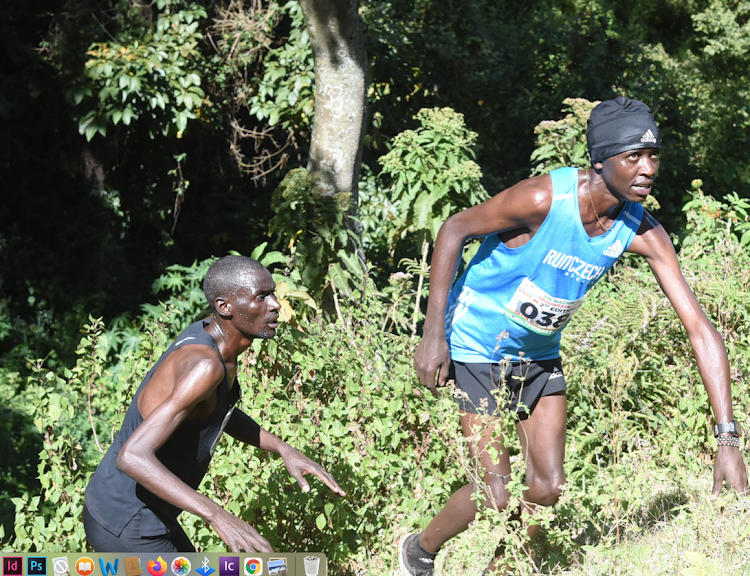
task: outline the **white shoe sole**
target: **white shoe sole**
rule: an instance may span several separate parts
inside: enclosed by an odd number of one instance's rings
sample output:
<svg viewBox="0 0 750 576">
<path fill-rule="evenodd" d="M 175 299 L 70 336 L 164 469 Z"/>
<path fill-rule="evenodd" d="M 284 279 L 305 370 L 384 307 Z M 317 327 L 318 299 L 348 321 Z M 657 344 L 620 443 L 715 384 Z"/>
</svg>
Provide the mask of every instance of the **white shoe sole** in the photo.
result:
<svg viewBox="0 0 750 576">
<path fill-rule="evenodd" d="M 404 562 L 404 547 L 405 541 L 412 533 L 408 533 L 404 536 L 403 536 L 399 543 L 398 550 L 399 562 L 400 572 L 401 576 L 412 576 L 412 574 L 408 571 Z"/>
</svg>

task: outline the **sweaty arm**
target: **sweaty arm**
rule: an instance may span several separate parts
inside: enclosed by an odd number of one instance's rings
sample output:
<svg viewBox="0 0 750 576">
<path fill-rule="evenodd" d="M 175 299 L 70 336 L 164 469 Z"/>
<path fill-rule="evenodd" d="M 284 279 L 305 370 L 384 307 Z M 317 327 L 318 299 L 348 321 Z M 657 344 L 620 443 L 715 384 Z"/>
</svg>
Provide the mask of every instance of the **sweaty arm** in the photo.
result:
<svg viewBox="0 0 750 576">
<path fill-rule="evenodd" d="M 304 476 L 309 473 L 315 475 L 335 493 L 341 496 L 346 496 L 345 492 L 330 474 L 317 463 L 289 445 L 278 437 L 264 429 L 249 416 L 239 409 L 235 409 L 226 427 L 226 432 L 238 440 L 277 454 L 281 457 L 288 471 L 295 479 L 304 492 L 309 492 L 310 487 Z"/>
<path fill-rule="evenodd" d="M 459 263 L 464 243 L 468 238 L 479 238 L 511 230 L 525 231 L 532 234 L 539 228 L 549 212 L 552 199 L 552 187 L 550 175 L 527 179 L 507 189 L 481 204 L 467 209 L 448 218 L 441 228 L 436 239 L 430 270 L 430 291 L 422 339 L 415 353 L 414 366 L 420 381 L 435 394 L 437 385 L 443 385 L 447 378 L 450 362 L 450 355 L 445 335 L 445 315 L 448 298 Z"/>
<path fill-rule="evenodd" d="M 644 213 L 644 222 L 628 250 L 645 257 L 659 284 L 670 301 L 685 328 L 694 353 L 701 378 L 708 395 L 716 423 L 724 423 L 733 420 L 730 371 L 727 354 L 723 339 L 706 315 L 686 281 L 680 267 L 672 242 L 663 227 L 648 213 Z M 740 493 L 748 490 L 747 474 L 740 450 L 730 446 L 720 446 L 715 460 L 713 494 L 718 495 L 725 479 Z"/>
<path fill-rule="evenodd" d="M 151 492 L 172 505 L 197 515 L 207 520 L 233 552 L 246 551 L 273 552 L 270 544 L 249 524 L 227 512 L 214 501 L 192 489 L 162 464 L 155 454 L 201 402 L 212 399 L 224 375 L 224 367 L 212 349 L 206 346 L 186 346 L 174 352 L 160 365 L 142 392 L 148 400 L 139 405 L 145 417 L 122 448 L 117 459 L 117 467 Z"/>
</svg>

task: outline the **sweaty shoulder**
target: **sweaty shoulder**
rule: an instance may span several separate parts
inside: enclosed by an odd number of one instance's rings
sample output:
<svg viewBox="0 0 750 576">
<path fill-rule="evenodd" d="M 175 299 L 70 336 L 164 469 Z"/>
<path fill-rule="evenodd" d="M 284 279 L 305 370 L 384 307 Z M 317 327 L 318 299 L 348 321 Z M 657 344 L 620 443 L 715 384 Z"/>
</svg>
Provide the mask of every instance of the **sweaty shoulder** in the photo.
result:
<svg viewBox="0 0 750 576">
<path fill-rule="evenodd" d="M 171 353 L 159 366 L 144 389 L 139 399 L 139 407 L 144 417 L 157 405 L 164 401 L 167 397 L 180 398 L 187 404 L 195 404 L 211 396 L 224 377 L 224 366 L 216 351 L 210 345 L 190 344 L 181 347 Z"/>
<path fill-rule="evenodd" d="M 518 230 L 523 232 L 534 231 L 539 228 L 549 212 L 552 201 L 552 182 L 549 174 L 524 180 L 506 189 L 484 202 L 455 214 L 448 219 L 441 230 L 459 230 L 462 238 L 485 237 L 493 234 Z"/>
<path fill-rule="evenodd" d="M 516 221 L 518 225 L 534 229 L 540 226 L 550 211 L 553 195 L 552 180 L 549 174 L 527 178 L 505 190 L 496 196 L 501 204 L 506 215 Z"/>
<path fill-rule="evenodd" d="M 669 236 L 661 224 L 648 211 L 644 210 L 642 222 L 636 235 L 633 239 L 627 251 L 637 254 L 644 257 L 649 261 L 667 258 L 672 259 L 675 253 L 674 246 Z"/>
<path fill-rule="evenodd" d="M 220 377 L 224 374 L 224 365 L 217 352 L 212 346 L 205 344 L 188 344 L 182 346 L 176 350 L 169 356 L 167 360 L 171 360 L 176 366 L 178 373 L 183 372 L 192 372 L 196 371 Z"/>
</svg>

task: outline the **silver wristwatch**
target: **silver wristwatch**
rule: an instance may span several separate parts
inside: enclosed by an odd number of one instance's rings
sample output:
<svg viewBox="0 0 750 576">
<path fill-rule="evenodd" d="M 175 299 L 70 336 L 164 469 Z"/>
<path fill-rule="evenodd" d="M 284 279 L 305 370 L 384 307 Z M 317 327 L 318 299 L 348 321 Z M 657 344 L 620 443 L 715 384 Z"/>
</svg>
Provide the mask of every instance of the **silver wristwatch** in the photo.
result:
<svg viewBox="0 0 750 576">
<path fill-rule="evenodd" d="M 731 421 L 726 423 L 716 424 L 713 429 L 714 434 L 715 438 L 722 434 L 730 433 L 734 438 L 739 438 L 741 434 L 741 430 L 739 425 L 735 419 Z"/>
</svg>

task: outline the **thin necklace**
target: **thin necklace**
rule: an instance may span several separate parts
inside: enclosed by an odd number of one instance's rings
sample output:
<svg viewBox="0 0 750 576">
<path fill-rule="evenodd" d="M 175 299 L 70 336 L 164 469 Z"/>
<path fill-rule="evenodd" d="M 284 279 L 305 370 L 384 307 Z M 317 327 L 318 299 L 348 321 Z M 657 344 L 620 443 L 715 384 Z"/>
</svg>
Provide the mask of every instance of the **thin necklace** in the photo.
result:
<svg viewBox="0 0 750 576">
<path fill-rule="evenodd" d="M 598 223 L 600 227 L 605 233 L 613 227 L 611 226 L 608 228 L 604 226 L 596 210 L 594 203 L 593 198 L 590 191 L 590 187 L 589 174 L 588 170 L 586 170 L 587 182 L 587 192 L 593 209 Z"/>
</svg>

